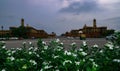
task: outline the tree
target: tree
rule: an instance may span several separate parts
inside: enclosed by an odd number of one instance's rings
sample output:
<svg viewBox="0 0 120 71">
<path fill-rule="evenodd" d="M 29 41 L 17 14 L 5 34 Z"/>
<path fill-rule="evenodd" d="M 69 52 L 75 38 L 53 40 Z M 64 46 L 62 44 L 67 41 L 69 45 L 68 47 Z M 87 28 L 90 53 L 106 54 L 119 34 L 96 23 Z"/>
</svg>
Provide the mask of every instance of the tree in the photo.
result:
<svg viewBox="0 0 120 71">
<path fill-rule="evenodd" d="M 114 32 L 115 30 L 110 29 L 112 30 L 108 30 L 102 34 L 104 35 L 102 36 L 108 36 L 115 33 Z"/>
<path fill-rule="evenodd" d="M 15 37 L 24 38 L 28 38 L 27 34 L 27 30 L 24 26 L 20 26 L 20 27 L 12 29 L 12 35 Z"/>
</svg>

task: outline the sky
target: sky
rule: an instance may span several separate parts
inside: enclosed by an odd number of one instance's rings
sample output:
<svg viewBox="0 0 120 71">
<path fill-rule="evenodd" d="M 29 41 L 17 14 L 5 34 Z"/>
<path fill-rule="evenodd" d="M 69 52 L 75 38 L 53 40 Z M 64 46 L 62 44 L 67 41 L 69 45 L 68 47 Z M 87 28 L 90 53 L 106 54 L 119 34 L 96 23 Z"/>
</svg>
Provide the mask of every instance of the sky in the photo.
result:
<svg viewBox="0 0 120 71">
<path fill-rule="evenodd" d="M 5 29 L 9 29 L 10 26 L 14 26 L 16 27 L 20 26 L 21 17 L 22 18 L 24 18 L 25 22 L 25 24 L 28 24 L 33 27 L 40 30 L 44 30 L 48 33 L 54 32 L 58 35 L 59 35 L 68 31 L 68 32 L 73 29 L 82 29 L 85 24 L 88 26 L 92 26 L 93 21 L 94 17 L 97 21 L 97 26 L 101 27 L 102 26 L 107 26 L 109 30 L 110 29 L 120 30 L 120 0 L 0 0 L 0 26 L 3 26 L 5 31 Z"/>
</svg>

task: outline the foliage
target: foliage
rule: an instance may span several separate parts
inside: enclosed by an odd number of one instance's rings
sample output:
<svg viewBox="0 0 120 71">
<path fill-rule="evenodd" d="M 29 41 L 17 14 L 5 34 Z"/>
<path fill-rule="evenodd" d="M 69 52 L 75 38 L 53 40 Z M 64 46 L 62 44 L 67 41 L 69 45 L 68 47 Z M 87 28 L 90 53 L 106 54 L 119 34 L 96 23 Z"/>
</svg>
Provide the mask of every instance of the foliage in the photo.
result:
<svg viewBox="0 0 120 71">
<path fill-rule="evenodd" d="M 111 30 L 113 29 L 109 30 L 108 30 L 101 34 L 104 36 L 110 36 L 108 35 L 114 34 L 115 30 Z"/>
<path fill-rule="evenodd" d="M 113 45 L 117 46 L 116 45 L 120 46 L 120 32 L 115 32 L 115 33 L 107 37 L 107 40 L 111 41 L 113 44 Z"/>
<path fill-rule="evenodd" d="M 16 37 L 28 38 L 27 35 L 28 30 L 23 26 L 19 26 L 21 27 L 10 29 L 12 30 L 12 34 L 15 38 Z"/>
<path fill-rule="evenodd" d="M 37 45 L 38 43 L 38 47 L 34 47 L 30 41 L 27 49 L 26 42 L 23 42 L 23 46 L 20 48 L 18 48 L 6 49 L 5 44 L 4 42 L 0 42 L 0 70 L 3 71 L 39 71 L 119 71 L 120 65 L 120 47 L 111 42 L 106 43 L 104 47 L 102 48 L 97 45 L 96 44 L 91 47 L 89 47 L 86 43 L 86 41 L 83 41 L 83 43 L 79 49 L 75 49 L 77 48 L 76 43 L 73 43 L 69 46 L 71 46 L 71 50 L 66 50 L 64 49 L 64 45 L 59 39 L 53 40 L 48 44 L 40 39 L 39 38 Z"/>
<path fill-rule="evenodd" d="M 115 44 L 113 45 L 119 45 L 120 47 L 120 32 L 116 32 L 112 35 L 114 37 L 111 38 L 111 42 Z"/>
</svg>

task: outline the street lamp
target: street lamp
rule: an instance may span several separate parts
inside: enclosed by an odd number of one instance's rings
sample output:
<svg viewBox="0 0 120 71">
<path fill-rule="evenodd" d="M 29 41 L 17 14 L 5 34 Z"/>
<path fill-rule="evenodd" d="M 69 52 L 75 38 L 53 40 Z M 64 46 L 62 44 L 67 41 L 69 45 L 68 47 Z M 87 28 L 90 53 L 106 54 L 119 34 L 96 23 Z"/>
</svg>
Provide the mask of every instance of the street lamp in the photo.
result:
<svg viewBox="0 0 120 71">
<path fill-rule="evenodd" d="M 3 41 L 3 26 L 1 26 L 2 32 L 1 31 L 2 39 Z"/>
<path fill-rule="evenodd" d="M 81 36 L 83 32 L 81 31 L 79 31 L 79 36 L 81 40 L 82 38 L 82 36 Z"/>
</svg>

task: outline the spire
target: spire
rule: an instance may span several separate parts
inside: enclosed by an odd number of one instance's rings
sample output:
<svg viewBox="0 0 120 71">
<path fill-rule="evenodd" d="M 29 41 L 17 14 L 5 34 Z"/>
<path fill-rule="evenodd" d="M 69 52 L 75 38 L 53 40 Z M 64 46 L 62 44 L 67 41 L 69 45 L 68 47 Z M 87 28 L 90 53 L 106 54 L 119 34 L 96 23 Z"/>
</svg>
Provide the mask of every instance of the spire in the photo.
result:
<svg viewBox="0 0 120 71">
<path fill-rule="evenodd" d="M 93 22 L 93 26 L 94 28 L 97 27 L 96 24 L 96 19 L 94 19 Z"/>
<path fill-rule="evenodd" d="M 22 17 L 21 22 L 21 26 L 25 27 L 24 26 L 24 19 Z"/>
</svg>

